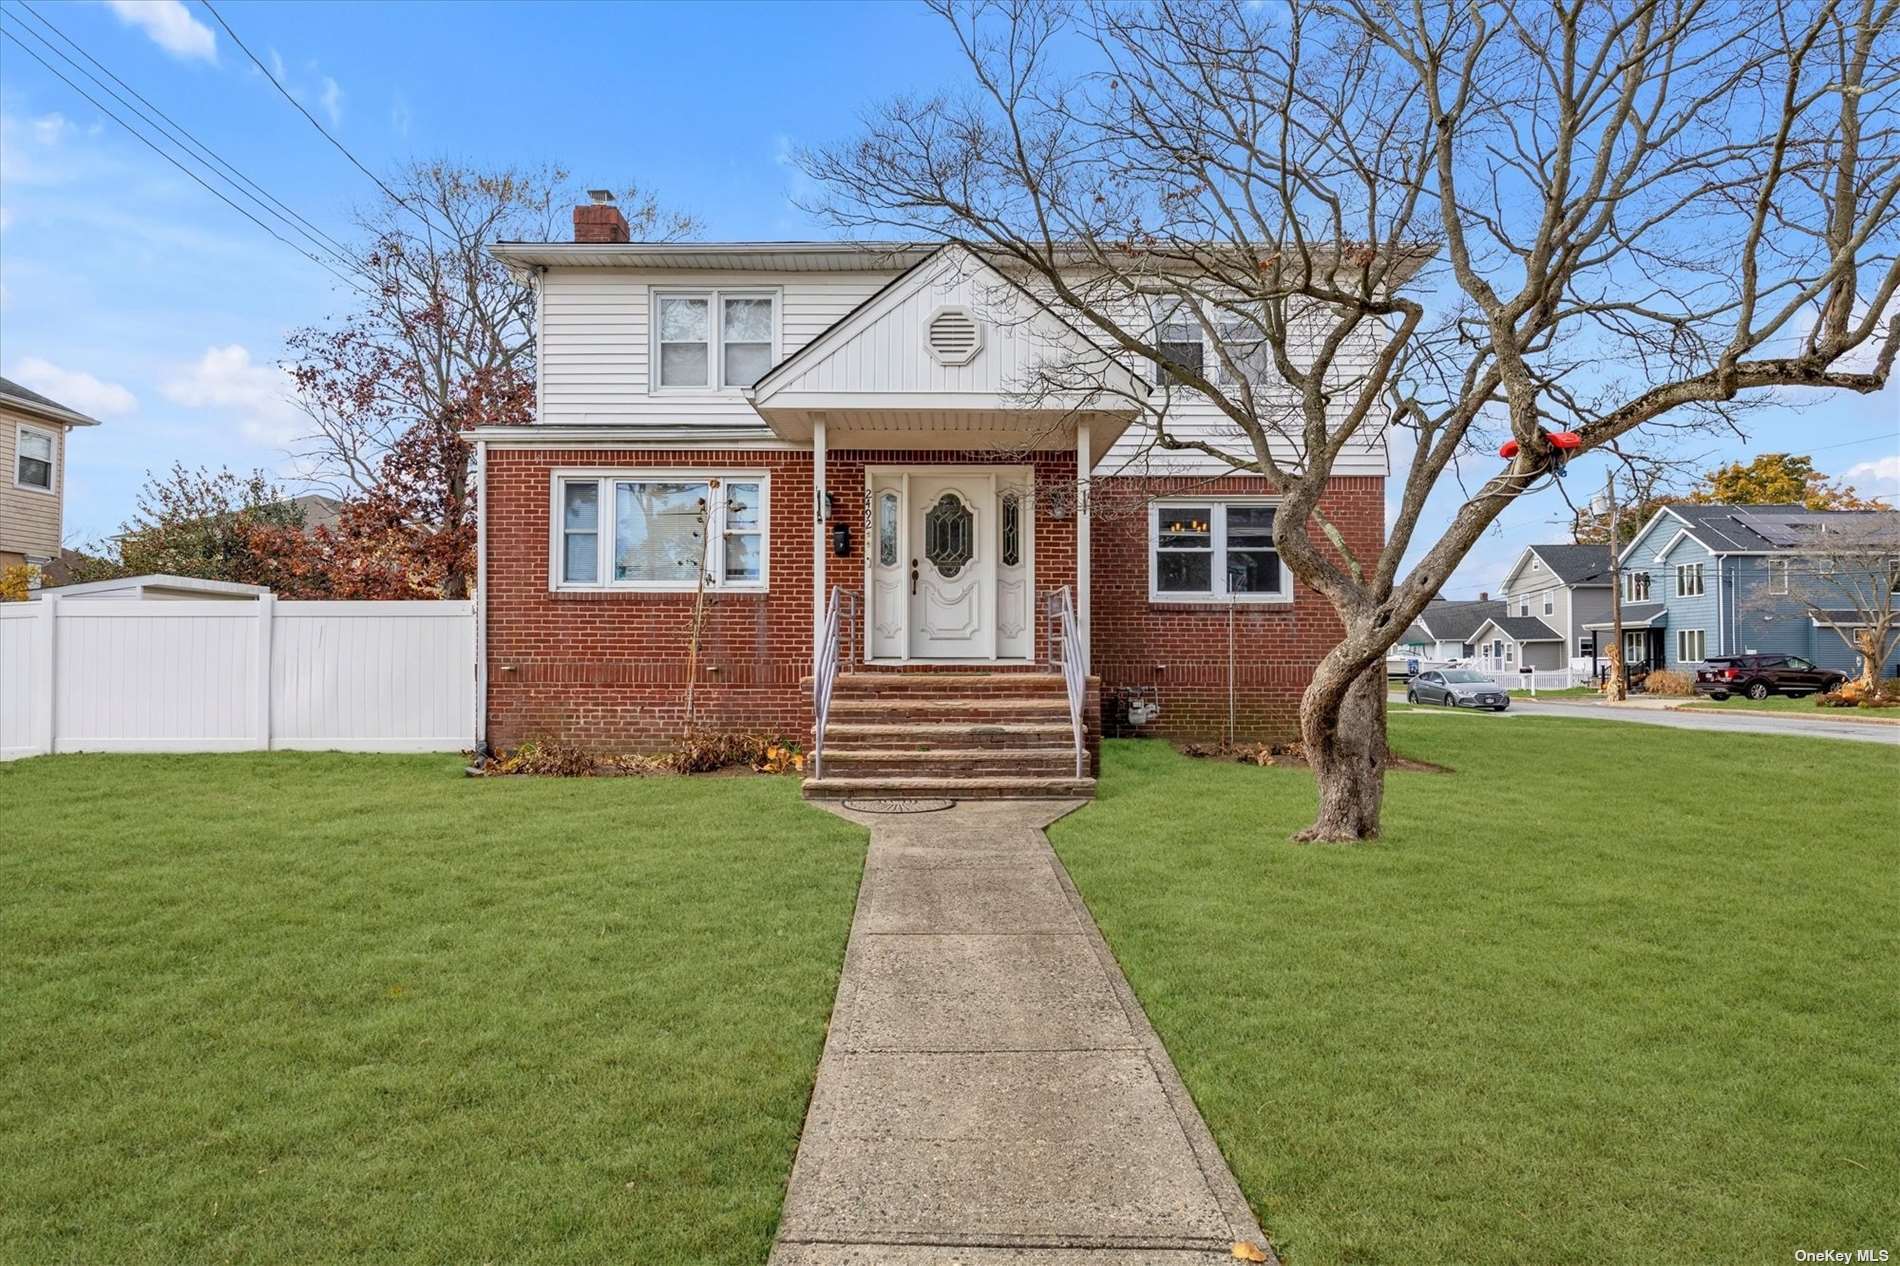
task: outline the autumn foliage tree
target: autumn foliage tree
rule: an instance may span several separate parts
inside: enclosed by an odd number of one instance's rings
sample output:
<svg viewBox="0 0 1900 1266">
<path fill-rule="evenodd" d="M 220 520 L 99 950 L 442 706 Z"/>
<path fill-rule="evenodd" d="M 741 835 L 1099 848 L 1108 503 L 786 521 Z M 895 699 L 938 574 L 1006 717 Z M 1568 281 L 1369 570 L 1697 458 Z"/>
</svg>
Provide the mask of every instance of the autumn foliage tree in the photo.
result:
<svg viewBox="0 0 1900 1266">
<path fill-rule="evenodd" d="M 465 431 L 474 426 L 524 423 L 532 418 L 535 358 L 533 290 L 490 256 L 489 247 L 502 240 L 547 240 L 573 199 L 566 172 L 555 166 L 480 168 L 439 161 L 412 164 L 389 177 L 384 199 L 361 216 L 363 284 L 350 311 L 337 321 L 296 331 L 288 340 L 297 398 L 314 427 L 297 452 L 307 471 L 350 503 L 330 544 L 356 551 L 346 574 L 336 558 L 327 567 L 332 576 L 355 575 L 374 588 L 455 598 L 468 596 L 474 573 L 475 505 Z M 691 231 L 692 220 L 664 212 L 651 196 L 630 189 L 620 204 L 642 238 L 669 239 Z"/>
<path fill-rule="evenodd" d="M 1812 457 L 1783 453 L 1764 453 L 1746 464 L 1736 461 L 1709 471 L 1688 499 L 1703 504 L 1795 504 L 1811 510 L 1868 510 L 1885 508 L 1881 502 L 1861 497 L 1852 486 L 1831 482 L 1828 477 L 1814 468 Z"/>
</svg>

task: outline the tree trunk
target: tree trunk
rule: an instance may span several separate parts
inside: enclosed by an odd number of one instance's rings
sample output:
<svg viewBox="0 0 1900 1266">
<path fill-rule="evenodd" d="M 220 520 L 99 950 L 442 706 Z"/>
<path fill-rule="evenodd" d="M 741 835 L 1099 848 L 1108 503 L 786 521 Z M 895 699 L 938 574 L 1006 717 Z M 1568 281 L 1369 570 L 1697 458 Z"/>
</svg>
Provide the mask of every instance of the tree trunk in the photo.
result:
<svg viewBox="0 0 1900 1266">
<path fill-rule="evenodd" d="M 1319 808 L 1315 823 L 1293 837 L 1298 842 L 1350 842 L 1375 838 L 1379 835 L 1387 754 L 1385 664 L 1379 659 L 1355 676 L 1344 666 L 1341 645 L 1323 660 L 1301 701 L 1301 729 L 1306 754 L 1318 784 Z"/>
</svg>

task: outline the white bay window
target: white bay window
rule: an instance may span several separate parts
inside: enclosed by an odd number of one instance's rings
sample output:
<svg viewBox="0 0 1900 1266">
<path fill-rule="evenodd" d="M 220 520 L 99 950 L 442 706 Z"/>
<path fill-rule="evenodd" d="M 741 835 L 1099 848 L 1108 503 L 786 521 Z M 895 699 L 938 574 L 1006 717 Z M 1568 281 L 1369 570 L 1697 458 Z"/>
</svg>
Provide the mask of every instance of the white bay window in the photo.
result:
<svg viewBox="0 0 1900 1266">
<path fill-rule="evenodd" d="M 1150 510 L 1150 601 L 1223 602 L 1227 601 L 1282 602 L 1291 600 L 1290 580 L 1272 543 L 1275 506 L 1258 500 L 1203 500 L 1157 503 Z"/>
<path fill-rule="evenodd" d="M 699 588 L 702 568 L 707 589 L 762 590 L 766 585 L 767 479 L 763 474 L 657 473 L 561 473 L 555 477 L 554 588 L 670 590 L 689 591 Z"/>
<path fill-rule="evenodd" d="M 662 391 L 724 391 L 752 386 L 771 367 L 777 356 L 777 299 L 774 292 L 707 290 L 690 292 L 656 291 L 654 298 L 653 386 Z"/>
</svg>

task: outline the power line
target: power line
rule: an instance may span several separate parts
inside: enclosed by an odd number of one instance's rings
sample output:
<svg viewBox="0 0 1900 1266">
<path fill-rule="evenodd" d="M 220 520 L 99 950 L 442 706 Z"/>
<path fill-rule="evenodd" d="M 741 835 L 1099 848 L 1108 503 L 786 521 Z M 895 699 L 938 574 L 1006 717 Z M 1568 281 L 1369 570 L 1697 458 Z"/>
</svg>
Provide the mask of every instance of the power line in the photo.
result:
<svg viewBox="0 0 1900 1266">
<path fill-rule="evenodd" d="M 353 270 L 362 271 L 362 265 L 345 246 L 258 184 L 191 133 L 23 0 L 20 7 L 160 118 L 154 118 L 30 28 L 24 28 L 49 49 L 190 156 L 264 211 L 307 239 L 317 250 L 328 253 Z M 222 175 L 215 169 L 220 167 L 231 175 Z"/>
<path fill-rule="evenodd" d="M 284 98 L 299 111 L 314 128 L 393 201 L 415 216 L 433 232 L 445 232 L 425 214 L 393 190 L 345 146 L 300 102 L 287 89 L 272 72 L 242 40 L 209 0 L 198 0 L 202 5 Z"/>
<path fill-rule="evenodd" d="M 0 27 L 0 33 L 103 113 L 199 185 L 275 239 L 324 269 L 353 289 L 364 290 L 360 282 L 340 272 L 325 260 L 284 236 L 244 207 L 235 202 L 85 90 L 18 37 L 10 27 Z"/>
</svg>

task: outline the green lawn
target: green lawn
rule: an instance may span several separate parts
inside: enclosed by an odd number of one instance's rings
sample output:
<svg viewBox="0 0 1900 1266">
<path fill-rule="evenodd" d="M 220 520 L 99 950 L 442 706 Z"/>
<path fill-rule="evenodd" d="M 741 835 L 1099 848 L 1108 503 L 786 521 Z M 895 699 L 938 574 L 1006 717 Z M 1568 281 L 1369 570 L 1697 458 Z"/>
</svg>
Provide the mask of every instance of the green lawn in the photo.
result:
<svg viewBox="0 0 1900 1266">
<path fill-rule="evenodd" d="M 1900 1036 L 1900 838 L 1894 826 L 1900 749 L 1796 738 L 1701 733 L 1530 716 L 1501 720 L 1399 712 L 1391 726 L 1399 750 L 1458 771 L 1391 777 L 1384 843 L 1356 847 L 1292 846 L 1286 837 L 1311 819 L 1313 783 L 1300 771 L 1185 759 L 1159 743 L 1109 742 L 1099 802 L 1055 826 L 1051 835 L 1272 1238 L 1290 1264 L 1781 1262 L 1803 1247 L 1900 1246 L 1895 1062 Z"/>
<path fill-rule="evenodd" d="M 1753 701 L 1736 695 L 1720 702 L 1707 698 L 1700 698 L 1681 706 L 1704 710 L 1744 712 L 1765 712 L 1830 720 L 1865 721 L 1900 723 L 1900 709 L 1872 709 L 1819 707 L 1811 697 L 1796 698 L 1776 695 L 1760 701 Z"/>
<path fill-rule="evenodd" d="M 455 757 L 276 755 L 50 757 L 0 767 L 0 1164 L 0 1260 L 25 1263 L 762 1262 L 771 1240 L 829 1013 L 864 853 L 861 831 L 800 804 L 794 779 L 465 780 Z"/>
</svg>

